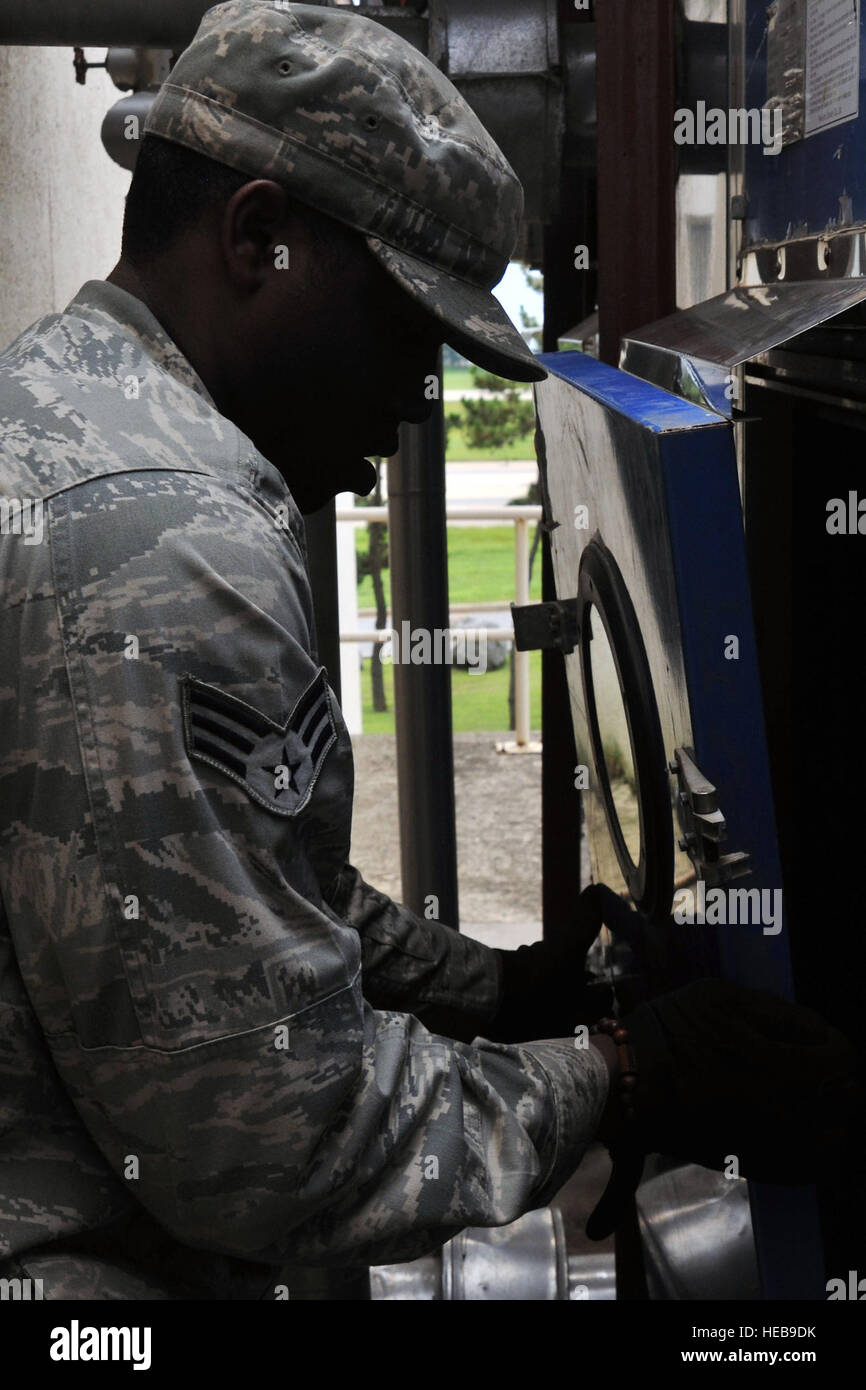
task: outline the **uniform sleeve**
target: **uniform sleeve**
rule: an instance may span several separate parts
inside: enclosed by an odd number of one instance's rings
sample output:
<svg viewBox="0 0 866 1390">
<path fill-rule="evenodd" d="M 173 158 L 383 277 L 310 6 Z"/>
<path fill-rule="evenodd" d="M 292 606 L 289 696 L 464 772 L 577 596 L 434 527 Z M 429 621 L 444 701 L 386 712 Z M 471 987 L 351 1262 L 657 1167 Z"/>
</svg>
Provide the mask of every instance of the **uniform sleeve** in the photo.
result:
<svg viewBox="0 0 866 1390">
<path fill-rule="evenodd" d="M 332 905 L 345 854 L 352 786 L 350 746 L 321 670 L 310 657 L 310 596 L 298 547 L 258 495 L 206 475 L 138 472 L 92 480 L 51 500 L 49 523 L 54 595 L 42 595 L 32 622 L 56 622 L 56 656 L 41 687 L 24 692 L 42 751 L 28 815 L 41 829 L 25 866 L 45 930 L 36 944 L 19 934 L 21 969 L 63 1082 L 107 1162 L 168 1232 L 187 1245 L 264 1262 L 405 1259 L 426 1252 L 466 1225 L 498 1225 L 546 1202 L 577 1165 L 599 1121 L 607 1093 L 607 1069 L 594 1049 L 577 1051 L 569 1039 L 517 1046 L 449 1041 L 408 1013 L 371 1007 L 362 990 L 362 936 Z"/>
<path fill-rule="evenodd" d="M 424 919 L 366 883 L 354 865 L 344 865 L 331 904 L 342 918 L 357 930 L 361 938 L 364 997 L 376 1007 L 411 1012 L 432 1030 L 466 1041 L 486 1032 L 500 1005 L 502 968 L 496 951 L 438 921 Z"/>
</svg>

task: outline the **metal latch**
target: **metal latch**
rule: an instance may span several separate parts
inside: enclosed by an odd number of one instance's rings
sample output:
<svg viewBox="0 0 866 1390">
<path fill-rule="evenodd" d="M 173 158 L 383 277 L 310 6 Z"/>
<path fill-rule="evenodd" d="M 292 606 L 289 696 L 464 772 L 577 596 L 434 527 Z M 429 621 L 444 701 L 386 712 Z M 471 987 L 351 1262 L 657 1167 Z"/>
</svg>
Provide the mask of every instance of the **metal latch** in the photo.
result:
<svg viewBox="0 0 866 1390">
<path fill-rule="evenodd" d="M 521 606 L 511 603 L 511 612 L 515 636 L 515 647 L 521 651 L 532 651 L 541 649 L 558 648 L 567 654 L 573 652 L 580 639 L 580 632 L 578 620 L 578 602 L 575 598 L 567 601 L 555 600 Z"/>
<path fill-rule="evenodd" d="M 679 842 L 679 848 L 686 853 L 694 866 L 697 877 L 710 885 L 716 885 L 750 874 L 750 854 L 743 852 L 721 853 L 721 844 L 728 838 L 725 818 L 718 806 L 717 789 L 705 776 L 694 762 L 694 750 L 682 747 L 676 749 L 669 770 L 678 780 L 677 817 L 684 836 Z"/>
</svg>

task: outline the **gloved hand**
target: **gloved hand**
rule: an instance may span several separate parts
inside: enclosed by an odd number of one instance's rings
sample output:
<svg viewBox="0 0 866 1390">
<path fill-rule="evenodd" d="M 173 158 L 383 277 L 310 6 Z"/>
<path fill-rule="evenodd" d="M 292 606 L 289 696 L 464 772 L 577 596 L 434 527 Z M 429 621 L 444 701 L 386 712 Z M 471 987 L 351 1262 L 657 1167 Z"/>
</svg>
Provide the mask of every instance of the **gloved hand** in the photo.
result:
<svg viewBox="0 0 866 1390">
<path fill-rule="evenodd" d="M 808 1183 L 831 1175 L 848 1161 L 862 1121 L 863 1095 L 858 1055 L 842 1034 L 810 1009 L 719 980 L 700 980 L 640 1005 L 621 1022 L 632 1046 L 636 1075 L 632 1098 L 633 1112 L 607 1137 L 615 1172 L 586 1229 L 591 1238 L 600 1239 L 615 1228 L 625 1200 L 638 1184 L 645 1153 L 658 1152 L 722 1171 L 730 1154 L 737 1157 L 740 1175 L 762 1181 L 786 1184 Z"/>
<path fill-rule="evenodd" d="M 611 1010 L 613 995 L 609 985 L 594 983 L 585 968 L 586 957 L 603 924 L 613 932 L 639 939 L 641 919 L 605 885 L 597 884 L 585 889 L 578 899 L 574 926 L 562 941 L 542 941 L 510 951 L 498 950 L 503 969 L 502 998 L 496 1017 L 485 1029 L 485 1036 L 493 1041 L 517 1043 L 542 1038 L 556 1038 L 571 1035 L 578 1024 L 591 1024 Z"/>
</svg>

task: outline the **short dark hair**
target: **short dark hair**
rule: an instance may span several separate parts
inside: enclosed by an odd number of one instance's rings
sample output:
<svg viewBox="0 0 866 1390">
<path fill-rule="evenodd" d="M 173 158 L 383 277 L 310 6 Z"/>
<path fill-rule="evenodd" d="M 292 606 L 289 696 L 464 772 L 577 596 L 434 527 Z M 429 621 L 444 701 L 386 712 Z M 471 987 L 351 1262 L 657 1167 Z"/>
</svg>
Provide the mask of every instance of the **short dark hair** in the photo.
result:
<svg viewBox="0 0 866 1390">
<path fill-rule="evenodd" d="M 139 151 L 125 205 L 121 253 L 133 264 L 151 261 L 167 250 L 181 231 L 195 224 L 206 209 L 223 204 L 252 177 L 175 143 L 146 133 Z"/>
<path fill-rule="evenodd" d="M 240 172 L 178 144 L 147 133 L 140 148 L 126 200 L 122 236 L 122 256 L 136 267 L 155 260 L 168 250 L 181 232 L 195 224 L 207 209 L 224 205 L 241 188 L 258 176 Z M 361 238 L 360 233 L 294 198 L 286 188 L 290 208 L 312 226 L 321 254 L 318 265 L 327 267 L 327 257 L 339 261 L 346 238 Z"/>
</svg>

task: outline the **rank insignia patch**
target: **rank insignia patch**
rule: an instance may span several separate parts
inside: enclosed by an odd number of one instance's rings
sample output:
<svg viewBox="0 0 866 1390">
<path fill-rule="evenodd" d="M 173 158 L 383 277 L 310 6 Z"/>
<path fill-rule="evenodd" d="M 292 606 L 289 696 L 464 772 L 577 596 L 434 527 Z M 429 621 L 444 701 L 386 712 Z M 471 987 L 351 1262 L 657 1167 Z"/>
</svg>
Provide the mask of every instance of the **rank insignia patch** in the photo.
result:
<svg viewBox="0 0 866 1390">
<path fill-rule="evenodd" d="M 190 675 L 181 677 L 181 702 L 185 745 L 189 756 L 212 765 L 243 786 L 247 793 L 270 811 L 287 816 L 295 815 L 306 806 L 326 756 L 337 737 L 325 667 L 321 668 L 299 698 L 285 723 L 280 725 L 244 701 Z"/>
</svg>

